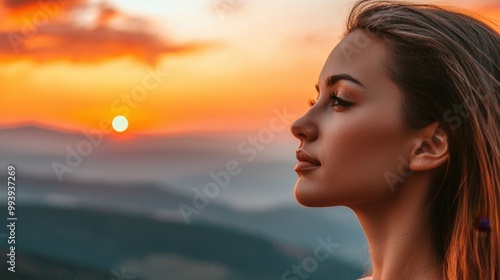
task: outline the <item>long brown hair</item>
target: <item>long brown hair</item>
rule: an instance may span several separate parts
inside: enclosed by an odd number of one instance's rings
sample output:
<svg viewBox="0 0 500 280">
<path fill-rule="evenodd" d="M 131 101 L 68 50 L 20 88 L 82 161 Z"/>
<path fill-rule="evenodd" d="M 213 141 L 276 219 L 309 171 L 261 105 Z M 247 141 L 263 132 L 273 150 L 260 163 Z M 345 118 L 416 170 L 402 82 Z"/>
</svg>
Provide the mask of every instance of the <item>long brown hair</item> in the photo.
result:
<svg viewBox="0 0 500 280">
<path fill-rule="evenodd" d="M 402 118 L 409 127 L 416 129 L 424 127 L 436 120 L 447 136 L 450 158 L 443 170 L 442 178 L 436 183 L 433 195 L 430 199 L 433 243 L 435 251 L 442 263 L 442 273 L 445 279 L 455 280 L 476 279 L 500 280 L 500 235 L 499 231 L 500 173 L 500 35 L 485 23 L 463 13 L 429 5 L 366 0 L 357 2 L 350 13 L 347 24 L 347 34 L 356 29 L 361 29 L 382 40 L 389 50 L 389 60 L 386 64 L 387 73 L 404 94 L 402 110 Z"/>
</svg>

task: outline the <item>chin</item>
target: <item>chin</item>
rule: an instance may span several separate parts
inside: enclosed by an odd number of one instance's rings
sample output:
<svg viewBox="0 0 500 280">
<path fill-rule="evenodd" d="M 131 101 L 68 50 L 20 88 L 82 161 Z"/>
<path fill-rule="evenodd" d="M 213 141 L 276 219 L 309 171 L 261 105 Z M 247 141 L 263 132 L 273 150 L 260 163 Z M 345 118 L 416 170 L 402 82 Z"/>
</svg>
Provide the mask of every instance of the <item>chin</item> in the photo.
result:
<svg viewBox="0 0 500 280">
<path fill-rule="evenodd" d="M 294 189 L 294 193 L 295 199 L 300 205 L 308 207 L 325 207 L 342 206 L 346 206 L 355 201 L 360 201 L 371 200 L 373 197 L 368 197 L 363 200 L 363 197 L 359 197 L 360 194 L 346 188 L 334 190 L 333 188 L 334 184 L 329 185 L 328 188 L 323 188 L 320 185 L 308 184 L 299 178 L 296 184 Z"/>
<path fill-rule="evenodd" d="M 336 206 L 330 202 L 332 201 L 327 201 L 328 197 L 313 190 L 314 188 L 301 186 L 297 183 L 294 190 L 294 195 L 296 200 L 300 205 L 308 207 L 321 207 Z"/>
</svg>

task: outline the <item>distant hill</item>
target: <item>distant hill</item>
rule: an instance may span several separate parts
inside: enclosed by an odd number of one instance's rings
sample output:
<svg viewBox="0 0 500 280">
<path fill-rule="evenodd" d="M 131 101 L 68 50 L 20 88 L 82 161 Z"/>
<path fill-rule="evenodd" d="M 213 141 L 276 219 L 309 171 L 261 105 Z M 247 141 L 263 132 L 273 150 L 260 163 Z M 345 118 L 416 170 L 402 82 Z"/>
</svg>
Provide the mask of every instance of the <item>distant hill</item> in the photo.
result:
<svg viewBox="0 0 500 280">
<path fill-rule="evenodd" d="M 314 248 L 316 244 L 316 237 L 323 237 L 331 235 L 333 241 L 341 244 L 337 256 L 359 266 L 365 266 L 368 259 L 368 250 L 365 237 L 359 226 L 358 222 L 352 211 L 342 207 L 328 208 L 307 208 L 294 204 L 271 209 L 255 211 L 241 211 L 212 200 L 208 206 L 197 215 L 193 214 L 190 218 L 191 224 L 207 224 L 238 229 L 257 236 L 264 236 L 269 239 L 286 241 L 303 247 Z M 24 174 L 21 178 L 22 188 L 18 188 L 17 199 L 21 206 L 27 205 L 74 208 L 90 208 L 103 211 L 109 211 L 151 218 L 158 221 L 175 222 L 185 222 L 178 208 L 179 203 L 192 205 L 192 195 L 180 193 L 161 185 L 150 183 L 131 182 L 125 183 L 90 181 L 69 181 L 62 184 L 51 179 L 43 178 L 32 178 Z M 4 201 L 6 193 L 0 193 L 0 201 Z"/>
<path fill-rule="evenodd" d="M 287 147 L 268 146 L 252 163 L 237 153 L 238 140 L 207 135 L 148 136 L 118 141 L 109 139 L 94 147 L 91 153 L 69 172 L 65 174 L 62 183 L 57 179 L 51 165 L 54 161 L 65 163 L 68 149 L 75 149 L 85 136 L 77 133 L 67 133 L 33 126 L 4 129 L 0 129 L 0 170 L 5 170 L 8 163 L 17 166 L 16 204 L 19 208 L 18 236 L 21 248 L 18 252 L 20 272 L 17 279 L 120 279 L 112 274 L 139 267 L 148 271 L 151 280 L 156 275 L 164 275 L 166 265 L 171 279 L 199 279 L 187 272 L 203 273 L 205 279 L 281 279 L 281 274 L 311 254 L 317 245 L 317 238 L 331 237 L 331 241 L 340 244 L 328 262 L 333 261 L 332 266 L 324 262 L 309 279 L 354 279 L 354 277 L 332 278 L 337 272 L 326 267 L 345 268 L 354 275 L 368 266 L 366 240 L 353 212 L 345 208 L 327 208 L 317 209 L 300 207 L 294 200 L 292 190 L 297 175 L 293 172 Z M 223 170 L 228 160 L 238 160 L 243 168 L 241 174 L 232 178 L 228 187 L 221 191 L 199 215 L 192 215 L 190 224 L 186 226 L 178 208 L 180 202 L 192 206 L 193 188 L 200 189 L 212 179 L 207 172 Z M 215 247 L 191 241 L 208 239 Z M 0 205 L 6 201 L 6 192 L 0 192 Z M 7 172 L 0 172 L 0 180 L 6 181 Z M 0 271 L 5 265 L 0 251 Z M 5 250 L 5 242 L 0 242 L 0 249 Z M 196 244 L 201 252 L 189 245 Z M 170 239 L 157 238 L 172 235 Z M 0 228 L 0 234 L 5 233 L 5 229 Z"/>
<path fill-rule="evenodd" d="M 25 207 L 18 209 L 17 246 L 18 261 L 16 276 L 20 279 L 114 279 L 113 275 L 125 272 L 133 279 L 282 279 L 283 273 L 294 265 L 300 264 L 307 256 L 312 256 L 313 252 L 295 244 L 274 242 L 246 234 L 238 230 L 210 225 L 189 225 L 173 222 L 160 222 L 150 219 L 94 210 L 34 207 Z M 326 261 L 321 262 L 317 269 L 310 273 L 310 279 L 355 279 L 363 274 L 361 269 L 330 256 Z M 0 244 L 2 263 L 5 263 L 5 242 Z M 3 269 L 1 273 L 2 279 L 15 279 Z"/>
<path fill-rule="evenodd" d="M 220 227 L 231 228 L 243 231 L 254 236 L 291 243 L 306 248 L 312 248 L 316 247 L 316 238 L 331 235 L 333 241 L 341 245 L 335 255 L 357 266 L 367 266 L 368 254 L 365 237 L 352 211 L 342 207 L 328 208 L 307 208 L 294 204 L 271 209 L 256 211 L 241 211 L 212 200 L 206 209 L 202 210 L 199 215 L 191 215 L 191 224 L 200 225 L 216 225 Z M 181 223 L 185 222 L 178 208 L 179 203 L 192 205 L 192 198 L 189 194 L 179 193 L 166 187 L 152 183 L 129 182 L 125 183 L 90 181 L 69 181 L 62 184 L 51 179 L 43 178 L 32 178 L 24 174 L 21 178 L 22 188 L 18 189 L 17 200 L 21 208 L 27 206 L 60 207 L 72 209 L 90 208 L 95 210 L 113 212 L 143 217 L 161 222 L 174 222 Z M 0 201 L 5 201 L 5 193 L 0 193 Z"/>
</svg>

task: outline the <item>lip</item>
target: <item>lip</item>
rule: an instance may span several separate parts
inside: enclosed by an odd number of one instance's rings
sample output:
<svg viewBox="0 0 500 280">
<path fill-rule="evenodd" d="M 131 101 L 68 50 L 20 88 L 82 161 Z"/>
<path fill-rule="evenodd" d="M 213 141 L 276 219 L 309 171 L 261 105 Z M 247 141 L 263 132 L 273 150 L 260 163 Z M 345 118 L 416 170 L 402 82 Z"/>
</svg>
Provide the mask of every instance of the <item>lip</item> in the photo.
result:
<svg viewBox="0 0 500 280">
<path fill-rule="evenodd" d="M 302 150 L 297 150 L 296 155 L 298 162 L 295 166 L 295 171 L 304 171 L 316 169 L 320 167 L 321 166 L 320 162 L 316 159 L 310 156 Z"/>
</svg>

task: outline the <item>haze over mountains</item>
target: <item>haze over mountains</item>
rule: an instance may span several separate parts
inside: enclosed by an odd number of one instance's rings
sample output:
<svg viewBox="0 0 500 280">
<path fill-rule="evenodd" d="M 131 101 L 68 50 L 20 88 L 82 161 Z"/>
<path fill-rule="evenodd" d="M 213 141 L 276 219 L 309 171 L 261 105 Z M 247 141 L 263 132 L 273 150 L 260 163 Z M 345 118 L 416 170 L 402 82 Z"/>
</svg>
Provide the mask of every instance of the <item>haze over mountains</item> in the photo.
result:
<svg viewBox="0 0 500 280">
<path fill-rule="evenodd" d="M 18 171 L 18 186 L 16 196 L 20 209 L 25 209 L 27 223 L 18 231 L 30 231 L 19 236 L 45 231 L 46 237 L 40 237 L 39 242 L 49 243 L 52 230 L 68 239 L 47 259 L 53 249 L 25 241 L 21 247 L 24 254 L 40 256 L 37 260 L 56 261 L 64 260 L 68 245 L 79 238 L 79 229 L 67 219 L 73 219 L 83 226 L 90 221 L 87 217 L 106 216 L 111 224 L 116 219 L 125 227 L 143 221 L 151 224 L 149 242 L 155 243 L 155 233 L 178 227 L 181 232 L 199 231 L 201 225 L 207 231 L 226 229 L 243 243 L 248 238 L 269 242 L 278 246 L 291 246 L 306 256 L 318 245 L 317 238 L 330 236 L 332 241 L 340 245 L 330 259 L 339 267 L 345 267 L 348 275 L 360 276 L 360 272 L 369 268 L 365 238 L 353 213 L 345 208 L 312 209 L 298 206 L 293 197 L 293 187 L 296 177 L 293 171 L 295 143 L 279 135 L 262 150 L 256 150 L 256 157 L 249 161 L 250 154 L 238 153 L 238 146 L 245 145 L 246 137 L 236 139 L 230 135 L 201 135 L 152 136 L 123 139 L 105 139 L 98 144 L 74 166 L 67 165 L 67 157 L 70 150 L 78 152 L 79 145 L 88 138 L 82 134 L 71 134 L 34 127 L 23 127 L 0 130 L 0 154 L 3 170 L 9 164 L 14 164 Z M 179 210 L 179 205 L 183 204 L 194 207 L 193 197 L 197 190 L 203 192 L 203 187 L 214 180 L 208 173 L 225 170 L 228 161 L 236 161 L 241 169 L 240 173 L 230 177 L 227 187 L 221 189 L 215 197 L 210 198 L 207 206 L 189 217 L 189 225 Z M 220 252 L 226 252 L 223 260 L 217 261 L 226 273 L 210 279 L 223 279 L 232 273 L 242 273 L 237 263 L 229 265 L 227 261 L 231 255 L 224 246 L 228 240 L 217 239 Z M 126 242 L 114 228 L 109 228 L 107 232 L 96 231 L 90 239 L 84 238 L 78 248 L 88 242 L 110 242 L 109 238 L 118 238 L 119 242 Z M 116 257 L 116 263 L 100 267 L 90 266 L 106 274 L 106 269 L 111 270 L 113 265 L 137 264 L 144 260 L 137 251 L 131 250 L 127 258 Z M 249 279 L 279 279 L 278 271 L 286 271 L 289 267 L 269 269 L 275 271 L 267 276 L 249 273 Z M 32 219 L 35 212 L 44 213 L 46 219 L 57 212 L 52 225 L 42 223 L 38 224 Z M 61 182 L 53 168 L 54 161 L 67 166 L 72 171 L 64 173 Z M 91 266 L 84 255 L 75 254 L 72 263 L 64 264 L 70 266 L 75 264 Z M 193 238 L 203 238 L 203 233 L 199 236 L 188 234 L 185 240 L 177 240 L 189 244 Z M 300 261 L 300 257 L 288 255 L 289 266 Z M 192 252 L 186 255 L 188 259 L 200 261 L 198 254 Z M 1 192 L 0 199 L 2 205 L 6 200 L 6 192 Z M 319 273 L 314 276 L 331 275 L 332 271 L 327 269 L 324 274 Z M 171 245 L 165 245 L 161 250 L 170 252 Z M 263 257 L 268 253 L 260 252 L 255 255 Z M 157 279 L 153 276 L 146 275 L 144 279 Z M 288 252 L 279 253 L 286 259 Z M 0 243 L 3 251 L 5 243 Z M 7 174 L 0 174 L 3 179 Z"/>
<path fill-rule="evenodd" d="M 97 145 L 92 144 L 90 153 L 81 156 L 78 151 L 79 144 L 83 151 L 87 147 L 81 143 L 91 141 L 82 133 L 69 134 L 30 126 L 0 130 L 0 153 L 5 163 L 10 162 L 18 164 L 22 172 L 42 178 L 57 179 L 53 164 L 57 161 L 63 181 L 74 179 L 86 181 L 141 182 L 155 182 L 183 192 L 192 193 L 190 188 L 203 186 L 213 180 L 207 173 L 224 170 L 228 161 L 234 160 L 239 162 L 243 172 L 231 178 L 230 185 L 216 198 L 229 203 L 233 203 L 235 207 L 252 208 L 272 207 L 278 204 L 294 203 L 292 190 L 296 177 L 293 168 L 295 160 L 293 143 L 290 138 L 281 139 L 284 135 L 276 135 L 276 140 L 272 143 L 264 145 L 264 150 L 256 150 L 256 156 L 250 163 L 246 160 L 252 155 L 239 153 L 238 148 L 251 134 L 236 138 L 227 134 L 209 135 L 188 135 L 132 137 L 128 139 L 120 139 L 106 138 Z M 75 163 L 75 152 L 80 155 L 81 161 L 74 167 L 66 161 L 70 155 L 70 163 Z M 248 150 L 253 146 L 248 144 L 244 147 Z M 245 198 L 234 198 L 243 194 Z"/>
</svg>

